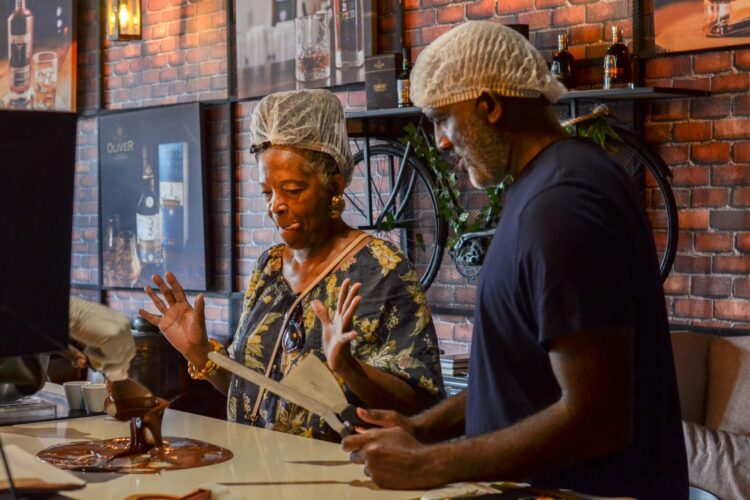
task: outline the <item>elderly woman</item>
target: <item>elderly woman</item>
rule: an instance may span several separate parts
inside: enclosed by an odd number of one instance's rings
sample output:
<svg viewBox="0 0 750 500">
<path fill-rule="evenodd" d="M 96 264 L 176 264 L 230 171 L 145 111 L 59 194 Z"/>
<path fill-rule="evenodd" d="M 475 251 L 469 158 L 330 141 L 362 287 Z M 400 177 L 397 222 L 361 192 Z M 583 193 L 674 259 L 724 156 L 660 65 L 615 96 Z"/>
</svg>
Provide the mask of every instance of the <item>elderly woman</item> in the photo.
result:
<svg viewBox="0 0 750 500">
<path fill-rule="evenodd" d="M 368 407 L 389 408 L 412 414 L 432 405 L 443 394 L 436 335 L 419 279 L 400 250 L 349 226 L 343 221 L 344 189 L 351 180 L 353 167 L 342 106 L 334 94 L 324 90 L 302 90 L 269 95 L 258 104 L 251 119 L 252 149 L 258 161 L 261 189 L 269 216 L 279 230 L 283 243 L 272 247 L 260 255 L 247 287 L 241 320 L 228 354 L 235 360 L 279 381 L 305 357 L 313 354 L 325 362 L 342 385 L 349 402 Z M 193 309 L 175 277 L 167 272 L 165 281 L 159 276 L 153 277 L 165 300 L 160 299 L 149 286 L 145 289 L 162 316 L 140 311 L 142 317 L 159 326 L 169 340 L 188 360 L 190 372 L 197 378 L 206 378 L 228 396 L 228 419 L 321 439 L 336 440 L 337 436 L 320 417 L 207 363 L 207 353 L 221 348 L 207 338 L 203 313 L 203 295 L 198 296 Z"/>
</svg>

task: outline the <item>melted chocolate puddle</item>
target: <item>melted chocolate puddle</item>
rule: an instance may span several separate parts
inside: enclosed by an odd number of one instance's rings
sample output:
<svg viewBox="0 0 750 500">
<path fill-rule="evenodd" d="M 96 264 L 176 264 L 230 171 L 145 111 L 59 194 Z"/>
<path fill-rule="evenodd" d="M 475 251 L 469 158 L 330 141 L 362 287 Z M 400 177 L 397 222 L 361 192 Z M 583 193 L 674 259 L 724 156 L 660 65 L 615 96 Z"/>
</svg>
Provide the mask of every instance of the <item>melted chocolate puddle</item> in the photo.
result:
<svg viewBox="0 0 750 500">
<path fill-rule="evenodd" d="M 131 379 L 107 383 L 110 396 L 105 403 L 107 413 L 119 420 L 130 421 L 130 438 L 119 438 L 80 442 L 51 446 L 38 453 L 38 457 L 62 469 L 92 472 L 155 473 L 163 471 L 190 468 L 220 463 L 232 459 L 232 451 L 208 443 L 188 438 L 162 437 L 161 431 L 163 414 L 169 402 L 153 395 L 146 387 Z"/>
</svg>

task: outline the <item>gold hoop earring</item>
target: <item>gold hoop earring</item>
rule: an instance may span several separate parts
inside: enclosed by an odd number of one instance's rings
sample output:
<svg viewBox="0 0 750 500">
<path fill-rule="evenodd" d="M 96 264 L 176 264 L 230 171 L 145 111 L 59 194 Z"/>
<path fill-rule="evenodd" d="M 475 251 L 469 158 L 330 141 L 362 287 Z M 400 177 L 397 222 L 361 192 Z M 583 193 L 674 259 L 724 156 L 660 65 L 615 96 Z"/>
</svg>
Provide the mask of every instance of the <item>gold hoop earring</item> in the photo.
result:
<svg viewBox="0 0 750 500">
<path fill-rule="evenodd" d="M 330 217 L 334 219 L 340 218 L 345 208 L 345 201 L 343 195 L 336 195 L 331 198 L 330 212 Z"/>
</svg>

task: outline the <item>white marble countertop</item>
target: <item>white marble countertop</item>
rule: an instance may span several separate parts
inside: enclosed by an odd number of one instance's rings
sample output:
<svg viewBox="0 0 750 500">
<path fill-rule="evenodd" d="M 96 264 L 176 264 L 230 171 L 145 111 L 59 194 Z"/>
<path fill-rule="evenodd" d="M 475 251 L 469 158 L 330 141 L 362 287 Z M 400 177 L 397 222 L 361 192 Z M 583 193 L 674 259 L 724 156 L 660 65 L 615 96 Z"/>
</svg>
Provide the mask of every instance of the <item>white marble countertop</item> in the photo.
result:
<svg viewBox="0 0 750 500">
<path fill-rule="evenodd" d="M 363 474 L 361 466 L 349 463 L 348 456 L 338 445 L 171 410 L 166 411 L 163 423 L 163 436 L 189 437 L 225 447 L 233 452 L 234 457 L 226 462 L 210 466 L 166 472 L 154 475 L 98 473 L 74 473 L 88 483 L 84 489 L 64 493 L 66 497 L 81 499 L 121 499 L 134 494 L 158 493 L 184 496 L 203 483 L 217 483 L 225 485 L 239 498 L 276 499 L 411 499 L 420 497 L 421 492 L 380 490 Z M 129 436 L 129 424 L 103 416 L 41 422 L 0 428 L 4 445 L 15 444 L 32 454 L 54 444 Z"/>
</svg>

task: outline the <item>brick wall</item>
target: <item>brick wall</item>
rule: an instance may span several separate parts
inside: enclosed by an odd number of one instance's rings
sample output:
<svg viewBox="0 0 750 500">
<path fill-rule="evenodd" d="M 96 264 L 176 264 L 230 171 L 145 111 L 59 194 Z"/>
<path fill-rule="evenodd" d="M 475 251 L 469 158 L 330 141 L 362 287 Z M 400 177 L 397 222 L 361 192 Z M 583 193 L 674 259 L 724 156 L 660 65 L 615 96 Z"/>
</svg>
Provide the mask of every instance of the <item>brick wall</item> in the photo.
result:
<svg viewBox="0 0 750 500">
<path fill-rule="evenodd" d="M 710 98 L 661 101 L 647 106 L 646 135 L 673 168 L 683 230 L 675 272 L 666 284 L 672 320 L 707 325 L 750 327 L 750 254 L 750 217 L 745 209 L 750 202 L 750 143 L 746 118 L 750 111 L 750 100 L 746 95 L 750 79 L 750 50 L 739 50 L 653 59 L 646 65 L 646 77 L 651 84 L 709 89 L 715 94 Z M 101 101 L 103 109 L 131 108 L 191 101 L 227 100 L 229 90 L 226 0 L 144 0 L 144 40 L 105 44 L 101 58 L 91 53 L 100 39 L 98 1 L 84 0 L 79 8 L 79 111 L 95 113 Z M 258 186 L 254 158 L 248 153 L 249 119 L 255 102 L 210 105 L 206 115 L 210 240 L 209 281 L 214 292 L 207 293 L 207 314 L 211 335 L 222 337 L 229 335 L 227 290 L 242 291 L 259 253 L 279 239 L 265 213 Z M 441 0 L 406 0 L 406 40 L 415 58 L 426 45 L 453 26 L 470 19 L 485 19 L 505 23 L 529 23 L 532 43 L 549 59 L 559 32 L 568 33 L 573 54 L 579 58 L 600 56 L 608 45 L 611 25 L 623 26 L 627 41 L 632 37 L 631 3 L 624 0 L 605 2 L 590 0 L 483 0 L 460 2 Z M 92 297 L 98 280 L 98 239 L 97 118 L 87 116 L 80 118 L 76 184 L 76 209 L 71 276 L 76 293 Z M 456 273 L 447 256 L 429 296 L 431 303 L 444 306 L 473 304 L 475 289 Z M 378 0 L 378 50 L 398 50 L 396 3 L 391 0 Z M 468 343 L 471 336 L 471 318 L 437 313 L 436 327 L 443 342 Z M 115 290 L 105 293 L 106 302 L 132 316 L 148 302 L 141 291 Z M 364 92 L 355 88 L 336 92 L 348 110 L 364 109 Z M 236 181 L 233 213 L 229 214 L 229 165 L 233 162 Z M 481 198 L 473 194 L 464 199 L 467 206 L 481 206 Z M 229 275 L 230 244 L 234 251 L 234 282 Z M 234 150 L 230 150 L 230 120 L 235 131 Z M 230 223 L 234 229 L 234 241 L 229 241 Z M 104 79 L 99 92 L 99 66 Z"/>
</svg>

